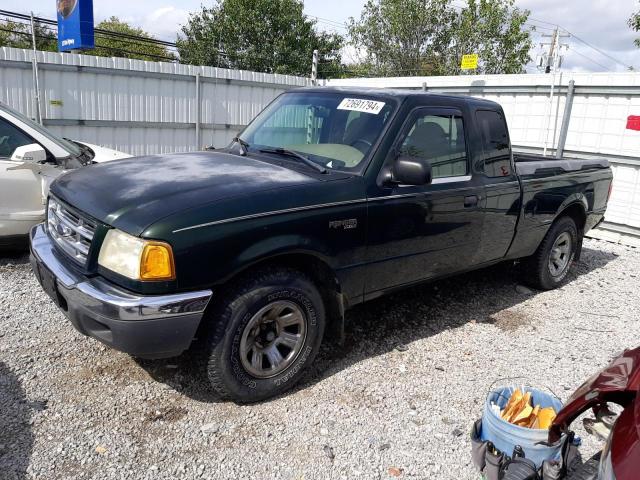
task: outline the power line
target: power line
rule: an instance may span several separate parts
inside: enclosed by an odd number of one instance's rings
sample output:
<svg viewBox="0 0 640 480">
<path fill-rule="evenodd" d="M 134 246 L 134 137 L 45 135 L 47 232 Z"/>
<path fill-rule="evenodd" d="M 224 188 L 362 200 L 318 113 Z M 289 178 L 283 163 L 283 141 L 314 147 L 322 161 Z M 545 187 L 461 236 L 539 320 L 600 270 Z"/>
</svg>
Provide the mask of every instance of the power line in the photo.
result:
<svg viewBox="0 0 640 480">
<path fill-rule="evenodd" d="M 305 15 L 308 17 L 316 19 L 318 22 L 327 24 L 346 29 L 346 22 L 341 22 L 321 17 L 313 15 Z"/>
<path fill-rule="evenodd" d="M 526 22 L 522 25 L 525 25 L 531 27 L 537 31 L 539 30 L 554 31 L 555 29 L 556 28 L 541 26 L 542 25 L 537 25 L 530 23 Z"/>
<path fill-rule="evenodd" d="M 146 43 L 164 46 L 164 47 L 177 48 L 177 45 L 173 42 L 161 40 L 155 38 L 113 31 L 99 28 L 95 28 L 93 33 L 110 37 L 129 40 Z M 30 16 L 25 14 L 4 10 L 0 10 L 0 15 L 11 18 L 23 20 L 30 24 Z M 40 24 L 53 26 L 57 28 L 57 21 L 42 17 L 34 17 L 35 21 Z"/>
<path fill-rule="evenodd" d="M 529 21 L 540 23 L 552 27 L 546 27 L 533 24 L 527 22 L 525 25 L 527 25 L 542 29 L 553 30 L 556 28 L 560 29 L 569 34 L 590 48 L 620 65 L 624 66 L 626 68 L 635 68 L 631 65 L 629 65 L 607 53 L 599 48 L 579 37 L 567 29 L 556 23 L 528 16 Z M 453 7 L 462 10 L 467 7 L 454 4 L 452 4 Z"/>
<path fill-rule="evenodd" d="M 106 40 L 105 37 L 98 35 L 96 38 L 96 43 L 95 48 L 97 48 L 121 54 L 125 54 L 149 57 L 160 60 L 175 61 L 177 58 L 147 52 L 137 51 L 133 51 L 126 48 L 113 47 L 101 44 L 99 40 Z M 51 28 L 41 25 L 41 30 L 51 34 L 48 36 L 36 33 L 36 37 L 40 39 L 52 41 L 57 41 L 57 32 Z M 0 31 L 3 31 L 17 35 L 21 35 L 27 37 L 31 37 L 31 33 L 18 30 L 13 30 L 0 27 Z M 28 26 L 30 25 L 23 22 L 13 22 L 22 25 Z M 134 43 L 132 46 L 136 46 Z"/>
<path fill-rule="evenodd" d="M 0 27 L 0 31 L 2 31 L 10 33 L 24 36 L 31 37 L 31 33 L 27 32 L 23 32 L 21 31 L 8 29 Z M 39 38 L 49 40 L 55 40 L 55 38 L 53 37 L 43 36 L 45 35 L 36 34 L 36 37 Z"/>
<path fill-rule="evenodd" d="M 596 47 L 579 37 L 573 33 L 563 28 L 563 30 L 569 34 L 574 38 L 589 47 L 596 51 L 602 55 L 627 68 L 635 68 L 631 65 L 625 64 L 625 63 L 617 59 L 611 55 Z"/>
<path fill-rule="evenodd" d="M 140 36 L 122 32 L 117 32 L 105 29 L 95 28 L 96 40 L 116 39 L 131 42 L 131 46 L 137 46 L 152 45 L 174 50 L 178 48 L 176 43 L 151 37 Z M 569 34 L 577 40 L 605 57 L 626 68 L 633 67 L 616 58 L 571 32 L 565 28 L 554 23 L 532 17 L 528 17 L 530 21 L 553 26 L 558 28 Z M 158 59 L 176 61 L 175 57 L 171 57 L 143 52 L 137 52 L 125 49 L 97 45 L 98 48 L 133 55 L 142 55 Z M 25 14 L 0 9 L 0 15 L 11 18 L 13 22 L 22 25 L 30 26 L 30 16 Z M 247 55 L 237 52 L 230 54 L 219 49 L 213 49 L 217 55 L 228 59 L 233 58 L 240 59 L 248 57 L 264 60 L 273 60 L 272 56 L 256 55 Z M 55 37 L 57 37 L 57 21 L 42 17 L 34 17 L 35 21 L 39 23 L 41 27 Z M 338 28 L 348 30 L 346 24 L 330 19 L 312 15 L 306 15 L 311 18 L 315 18 L 320 23 L 328 25 L 334 29 Z M 554 28 L 526 22 L 524 24 L 535 29 L 554 30 Z M 583 54 L 575 51 L 580 55 L 605 69 L 609 68 Z M 453 8 L 461 10 L 466 8 L 452 3 Z M 361 73 L 347 70 L 335 71 L 341 73 Z M 394 70 L 398 72 L 404 71 L 419 72 L 414 69 Z M 25 33 L 3 29 L 1 30 L 19 34 Z M 52 38 L 38 35 L 39 38 L 51 40 Z M 331 60 L 323 59 L 323 63 L 331 62 Z"/>
<path fill-rule="evenodd" d="M 570 51 L 576 53 L 587 60 L 588 60 L 598 65 L 603 68 L 603 69 L 608 70 L 609 67 L 606 66 L 599 62 L 584 54 L 579 51 L 574 47 L 573 49 L 570 49 Z"/>
<path fill-rule="evenodd" d="M 537 19 L 529 16 L 529 20 L 540 23 L 553 26 L 560 29 L 569 34 L 577 40 L 596 51 L 602 55 L 607 57 L 613 61 L 627 68 L 633 68 L 633 66 L 629 65 L 607 53 L 599 48 L 586 41 L 564 27 L 556 23 L 550 22 L 543 20 Z M 539 27 L 542 28 L 550 28 L 548 27 Z"/>
<path fill-rule="evenodd" d="M 133 47 L 137 46 L 142 47 L 146 44 L 158 46 L 178 50 L 177 44 L 173 42 L 164 41 L 151 38 L 96 28 L 94 31 L 97 40 L 118 39 L 132 42 L 127 47 Z M 249 58 L 269 61 L 273 61 L 274 57 L 265 55 L 249 54 L 238 52 L 228 53 L 220 49 L 210 48 L 217 55 L 231 60 L 235 59 L 239 60 Z M 101 48 L 112 51 L 126 53 L 133 55 L 140 55 L 147 56 L 163 60 L 175 61 L 177 58 L 142 52 L 137 52 L 124 49 L 109 47 L 102 45 L 96 45 L 97 48 Z M 43 29 L 48 29 L 48 31 L 57 36 L 57 22 L 53 20 L 42 17 L 34 17 L 34 20 L 40 24 Z M 20 20 L 24 20 L 24 22 L 15 22 L 30 26 L 30 16 L 28 15 L 10 11 L 0 10 L 0 15 Z"/>
</svg>

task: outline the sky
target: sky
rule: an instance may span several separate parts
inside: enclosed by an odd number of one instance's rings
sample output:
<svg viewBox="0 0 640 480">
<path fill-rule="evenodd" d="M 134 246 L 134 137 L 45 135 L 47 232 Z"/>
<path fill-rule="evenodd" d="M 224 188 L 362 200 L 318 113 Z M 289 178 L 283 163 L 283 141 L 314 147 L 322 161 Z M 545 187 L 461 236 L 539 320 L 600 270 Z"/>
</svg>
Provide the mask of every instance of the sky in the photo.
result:
<svg viewBox="0 0 640 480">
<path fill-rule="evenodd" d="M 544 49 L 539 44 L 547 40 L 542 35 L 551 33 L 556 24 L 575 35 L 562 40 L 569 46 L 561 51 L 564 57 L 562 70 L 585 71 L 625 71 L 629 65 L 640 71 L 640 50 L 634 46 L 633 39 L 639 36 L 627 26 L 627 21 L 633 12 L 640 10 L 640 0 L 516 0 L 516 6 L 531 10 L 528 28 L 537 27 L 533 36 L 536 44 L 531 53 L 535 60 L 526 68 L 530 73 L 536 72 L 535 57 Z M 186 22 L 190 12 L 197 11 L 202 4 L 211 6 L 212 0 L 94 0 L 94 10 L 96 23 L 105 18 L 114 15 L 144 29 L 159 38 L 174 41 L 180 26 Z M 316 18 L 320 29 L 345 33 L 344 23 L 351 17 L 358 18 L 365 0 L 305 0 L 305 13 Z M 55 17 L 55 0 L 2 0 L 2 9 L 25 13 L 32 9 L 35 14 L 51 18 Z M 353 56 L 352 51 L 346 51 L 345 60 Z M 454 4 L 462 5 L 464 0 L 454 0 Z"/>
</svg>

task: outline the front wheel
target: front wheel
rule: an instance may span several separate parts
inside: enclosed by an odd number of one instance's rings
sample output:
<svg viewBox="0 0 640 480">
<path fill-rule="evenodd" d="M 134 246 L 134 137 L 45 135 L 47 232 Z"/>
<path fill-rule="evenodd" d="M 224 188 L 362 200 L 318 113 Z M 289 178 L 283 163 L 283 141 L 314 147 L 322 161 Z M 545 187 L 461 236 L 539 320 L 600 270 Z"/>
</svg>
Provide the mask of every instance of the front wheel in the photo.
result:
<svg viewBox="0 0 640 480">
<path fill-rule="evenodd" d="M 523 261 L 525 281 L 534 287 L 544 290 L 549 290 L 559 287 L 564 281 L 575 258 L 579 242 L 578 230 L 574 221 L 568 217 L 563 217 L 553 224 L 534 255 Z"/>
<path fill-rule="evenodd" d="M 244 403 L 259 401 L 275 396 L 293 387 L 300 379 L 317 354 L 323 337 L 325 322 L 325 310 L 321 295 L 311 280 L 301 273 L 291 269 L 278 268 L 259 272 L 241 281 L 227 293 L 209 320 L 213 325 L 207 340 L 207 375 L 214 389 L 221 397 Z"/>
</svg>

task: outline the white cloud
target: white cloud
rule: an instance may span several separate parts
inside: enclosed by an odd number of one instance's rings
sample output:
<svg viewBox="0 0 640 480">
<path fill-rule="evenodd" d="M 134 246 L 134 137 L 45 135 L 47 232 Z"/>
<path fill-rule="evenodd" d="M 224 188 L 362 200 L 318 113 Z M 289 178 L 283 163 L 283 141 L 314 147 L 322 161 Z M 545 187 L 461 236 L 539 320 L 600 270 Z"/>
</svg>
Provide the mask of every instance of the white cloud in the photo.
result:
<svg viewBox="0 0 640 480">
<path fill-rule="evenodd" d="M 625 67 L 609 57 L 612 57 L 626 65 L 633 65 L 636 69 L 640 69 L 640 50 L 635 47 L 633 41 L 635 37 L 634 32 L 627 26 L 627 20 L 638 6 L 637 0 L 591 0 L 587 2 L 583 0 L 565 0 L 561 2 L 554 0 L 518 0 L 517 6 L 531 10 L 530 23 L 538 25 L 537 31 L 534 36 L 537 42 L 534 53 L 542 50 L 539 44 L 542 40 L 541 33 L 551 34 L 554 26 L 540 21 L 555 23 L 577 36 L 563 39 L 563 43 L 569 43 L 569 50 L 563 50 L 565 62 L 562 68 L 567 70 L 610 71 L 624 71 Z M 606 56 L 581 41 L 582 40 L 603 51 Z"/>
<path fill-rule="evenodd" d="M 185 10 L 171 6 L 166 6 L 157 9 L 145 17 L 142 22 L 142 28 L 146 31 L 152 33 L 158 38 L 171 41 L 175 41 L 177 34 L 180 30 L 181 25 L 186 24 L 190 13 Z"/>
<path fill-rule="evenodd" d="M 189 11 L 193 11 L 199 8 L 199 2 L 193 0 L 178 2 L 179 7 L 167 4 L 173 0 L 148 0 L 142 1 L 120 0 L 112 0 L 108 2 L 94 2 L 94 14 L 96 23 L 111 16 L 116 16 L 134 26 L 139 27 L 158 38 L 174 42 L 181 25 L 187 21 Z"/>
</svg>

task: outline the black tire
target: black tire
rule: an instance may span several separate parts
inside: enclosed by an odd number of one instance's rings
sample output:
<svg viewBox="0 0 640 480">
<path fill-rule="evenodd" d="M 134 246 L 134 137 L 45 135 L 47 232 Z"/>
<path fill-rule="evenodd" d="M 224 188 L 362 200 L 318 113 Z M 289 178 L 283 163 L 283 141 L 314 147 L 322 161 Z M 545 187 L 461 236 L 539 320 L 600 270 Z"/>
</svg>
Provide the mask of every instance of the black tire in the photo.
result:
<svg viewBox="0 0 640 480">
<path fill-rule="evenodd" d="M 325 323 L 325 307 L 320 293 L 312 281 L 302 273 L 288 268 L 271 268 L 245 277 L 225 292 L 222 300 L 210 313 L 207 321 L 211 322 L 206 341 L 206 368 L 209 381 L 220 398 L 243 403 L 255 402 L 279 395 L 293 387 L 301 378 L 316 356 L 323 338 Z M 265 353 L 257 354 L 259 341 L 248 342 L 247 337 L 252 332 L 259 332 L 256 338 L 262 336 L 262 320 L 255 320 L 262 315 L 271 315 L 269 308 L 278 309 L 285 305 L 284 314 L 277 319 L 289 316 L 285 308 L 290 306 L 296 317 L 303 316 L 305 321 L 291 328 L 301 329 L 296 335 L 299 339 L 297 345 L 301 345 L 297 353 L 290 351 L 291 357 L 287 356 L 286 344 L 275 344 L 281 337 L 259 340 L 269 345 L 270 352 L 277 347 L 284 359 L 280 366 L 283 370 L 267 378 L 257 376 L 248 370 L 254 367 L 266 376 L 265 367 L 275 368 L 271 358 Z M 250 344 L 254 346 L 244 361 L 241 357 L 241 349 Z M 257 367 L 253 362 L 253 353 L 262 359 Z M 246 329 L 257 321 L 257 327 Z M 273 320 L 269 325 L 279 323 Z M 284 361 L 289 362 L 285 369 Z M 277 335 L 273 326 L 273 335 Z"/>
<path fill-rule="evenodd" d="M 580 240 L 575 222 L 569 217 L 561 217 L 550 228 L 534 255 L 522 261 L 524 281 L 532 287 L 542 290 L 549 290 L 557 288 L 564 283 L 575 258 Z M 552 255 L 557 256 L 558 249 L 554 249 L 558 241 L 567 240 L 568 250 L 560 264 L 554 263 L 552 266 Z M 556 271 L 555 265 L 559 267 Z"/>
</svg>

